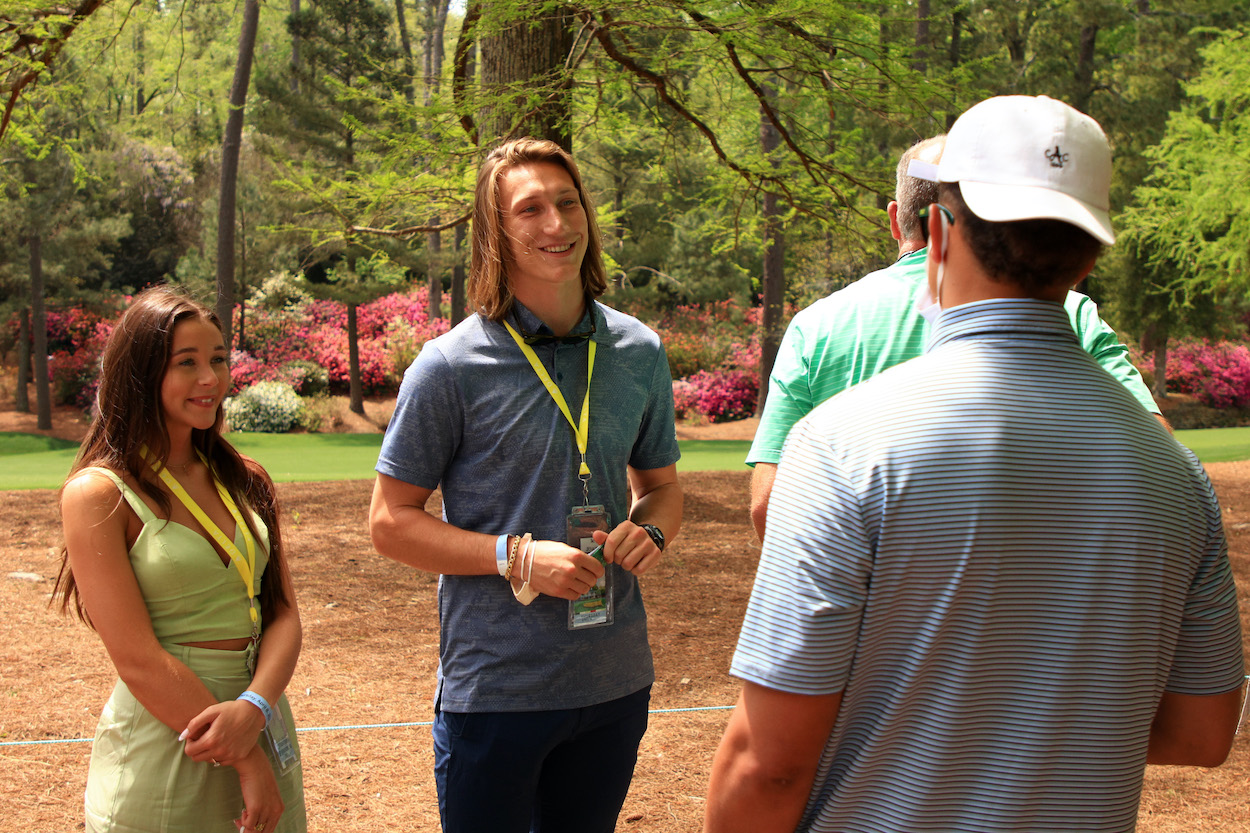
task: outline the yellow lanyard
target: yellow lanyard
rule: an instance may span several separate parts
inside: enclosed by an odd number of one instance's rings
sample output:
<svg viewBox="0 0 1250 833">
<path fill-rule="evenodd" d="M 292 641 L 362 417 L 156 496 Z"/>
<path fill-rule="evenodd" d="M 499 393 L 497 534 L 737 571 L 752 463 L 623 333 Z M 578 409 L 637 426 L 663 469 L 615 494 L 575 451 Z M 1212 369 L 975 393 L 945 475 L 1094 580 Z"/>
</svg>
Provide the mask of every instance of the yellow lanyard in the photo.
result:
<svg viewBox="0 0 1250 833">
<path fill-rule="evenodd" d="M 204 456 L 199 455 L 209 470 L 218 494 L 244 536 L 247 553 L 246 557 L 237 547 L 219 528 L 170 473 L 168 469 L 149 457 L 148 462 L 152 469 L 231 559 L 246 587 L 249 600 L 249 611 L 253 627 L 253 640 L 258 634 L 258 619 L 257 599 L 254 582 L 256 555 L 255 540 L 243 519 L 240 510 L 224 486 L 216 477 Z M 141 450 L 145 457 L 149 455 L 145 446 Z"/>
<path fill-rule="evenodd" d="M 594 340 L 589 340 L 586 391 L 579 422 L 574 421 L 565 399 L 534 351 L 511 326 L 504 320 L 504 325 L 518 345 L 541 381 L 573 429 L 578 450 L 581 456 L 579 477 L 586 478 L 592 475 L 586 462 L 586 452 L 588 445 L 589 406 L 590 390 L 596 351 L 596 344 Z"/>
</svg>

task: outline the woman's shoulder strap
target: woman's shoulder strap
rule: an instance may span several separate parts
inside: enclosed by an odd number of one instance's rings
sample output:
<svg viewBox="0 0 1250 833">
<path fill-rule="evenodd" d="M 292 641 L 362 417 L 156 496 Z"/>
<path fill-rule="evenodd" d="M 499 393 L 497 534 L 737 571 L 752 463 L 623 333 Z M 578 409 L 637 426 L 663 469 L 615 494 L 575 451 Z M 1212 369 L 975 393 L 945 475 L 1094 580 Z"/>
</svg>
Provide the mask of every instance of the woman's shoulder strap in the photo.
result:
<svg viewBox="0 0 1250 833">
<path fill-rule="evenodd" d="M 76 473 L 75 477 L 85 474 L 96 474 L 103 475 L 112 481 L 141 521 L 146 523 L 157 519 L 156 515 L 137 493 L 115 472 L 108 468 L 97 466 L 90 466 L 82 469 Z"/>
</svg>

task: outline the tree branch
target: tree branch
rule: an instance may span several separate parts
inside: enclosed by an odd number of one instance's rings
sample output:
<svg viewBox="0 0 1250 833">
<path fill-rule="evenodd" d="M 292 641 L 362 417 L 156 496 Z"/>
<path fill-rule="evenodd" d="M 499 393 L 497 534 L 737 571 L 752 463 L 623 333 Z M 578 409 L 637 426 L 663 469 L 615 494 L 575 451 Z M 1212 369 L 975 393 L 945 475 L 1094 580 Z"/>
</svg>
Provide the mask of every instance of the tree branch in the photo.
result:
<svg viewBox="0 0 1250 833">
<path fill-rule="evenodd" d="M 393 238 L 404 239 L 425 233 L 439 232 L 451 229 L 466 223 L 471 219 L 471 211 L 451 221 L 436 225 L 413 226 L 400 229 L 388 229 L 365 226 L 352 225 L 347 228 L 350 233 L 364 233 Z"/>
<path fill-rule="evenodd" d="M 25 87 L 35 82 L 41 73 L 49 68 L 68 39 L 82 22 L 110 0 L 81 0 L 77 6 L 57 6 L 31 12 L 34 20 L 43 20 L 50 17 L 61 16 L 68 18 L 64 23 L 50 27 L 50 34 L 40 34 L 25 30 L 21 24 L 9 23 L 2 32 L 6 35 L 16 35 L 15 40 L 2 51 L 4 56 L 11 65 L 0 85 L 0 94 L 7 93 L 3 114 L 0 118 L 0 139 L 4 136 L 10 123 L 13 111 Z"/>
<path fill-rule="evenodd" d="M 481 16 L 482 9 L 480 0 L 472 0 L 467 7 L 454 55 L 452 84 L 453 94 L 453 102 L 459 115 L 459 122 L 474 145 L 478 144 L 478 130 L 474 119 L 466 106 L 466 89 L 470 82 L 468 75 L 473 62 L 473 48 L 476 42 L 475 28 Z"/>
</svg>

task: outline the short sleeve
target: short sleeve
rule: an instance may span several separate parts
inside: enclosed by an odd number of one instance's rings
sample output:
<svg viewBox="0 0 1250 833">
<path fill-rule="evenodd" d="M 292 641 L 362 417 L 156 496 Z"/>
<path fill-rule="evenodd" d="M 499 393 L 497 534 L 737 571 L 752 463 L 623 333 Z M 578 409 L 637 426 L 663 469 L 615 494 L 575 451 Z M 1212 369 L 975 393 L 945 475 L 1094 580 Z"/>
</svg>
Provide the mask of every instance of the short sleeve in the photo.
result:
<svg viewBox="0 0 1250 833">
<path fill-rule="evenodd" d="M 1166 688 L 1170 692 L 1191 695 L 1209 695 L 1225 693 L 1241 684 L 1245 674 L 1239 611 L 1220 507 L 1210 482 L 1197 460 L 1193 458 L 1207 510 L 1208 530 L 1207 545 L 1186 599 L 1177 647 Z"/>
<path fill-rule="evenodd" d="M 786 439 L 793 426 L 815 407 L 809 382 L 809 359 L 805 352 L 805 339 L 802 329 L 803 311 L 793 319 L 784 336 L 778 351 L 770 377 L 767 398 L 754 439 L 745 461 L 750 465 L 761 462 L 775 464 L 779 462 Z"/>
<path fill-rule="evenodd" d="M 1129 358 L 1128 349 L 1120 340 L 1117 333 L 1099 318 L 1096 304 L 1087 296 L 1070 291 L 1065 301 L 1065 307 L 1081 345 L 1098 363 L 1114 377 L 1150 412 L 1159 413 L 1160 409 L 1138 371 Z"/>
<path fill-rule="evenodd" d="M 665 350 L 660 343 L 653 364 L 648 391 L 648 400 L 637 440 L 631 452 L 629 465 L 640 470 L 663 468 L 675 463 L 681 456 L 675 433 L 675 409 L 672 387 L 672 378 Z"/>
<path fill-rule="evenodd" d="M 464 422 L 463 399 L 453 371 L 442 352 L 431 342 L 427 342 L 405 374 L 396 401 L 396 407 L 386 431 L 376 468 L 378 472 L 416 486 L 432 490 L 437 488 L 460 443 Z"/>
<path fill-rule="evenodd" d="M 802 422 L 794 430 L 772 492 L 767 529 L 760 563 L 731 669 L 732 675 L 776 690 L 811 695 L 835 694 L 846 687 L 869 586 L 873 547 L 864 522 L 858 493 L 831 453 L 827 441 L 811 430 L 809 422 Z"/>
</svg>

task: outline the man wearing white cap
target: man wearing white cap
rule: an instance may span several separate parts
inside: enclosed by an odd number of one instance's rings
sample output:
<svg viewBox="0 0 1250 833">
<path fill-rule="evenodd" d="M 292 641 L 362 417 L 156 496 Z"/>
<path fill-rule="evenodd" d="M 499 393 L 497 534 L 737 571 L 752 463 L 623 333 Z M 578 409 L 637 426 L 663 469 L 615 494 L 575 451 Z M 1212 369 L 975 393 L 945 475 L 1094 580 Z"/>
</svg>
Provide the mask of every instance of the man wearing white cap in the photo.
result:
<svg viewBox="0 0 1250 833">
<path fill-rule="evenodd" d="M 937 173 L 941 200 L 928 211 L 930 288 L 941 310 L 925 355 L 886 371 L 815 409 L 791 434 L 776 477 L 761 563 L 731 670 L 745 685 L 713 763 L 704 831 L 1133 831 L 1146 763 L 1219 765 L 1232 745 L 1244 672 L 1236 598 L 1218 504 L 1204 470 L 1134 398 L 1080 348 L 1060 301 L 1114 239 L 1108 215 L 1110 150 L 1098 123 L 1056 100 L 1015 96 L 990 99 L 969 109 L 952 127 Z"/>
</svg>

